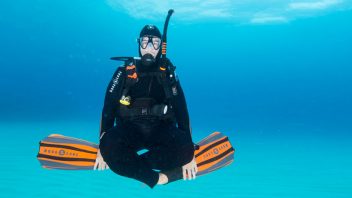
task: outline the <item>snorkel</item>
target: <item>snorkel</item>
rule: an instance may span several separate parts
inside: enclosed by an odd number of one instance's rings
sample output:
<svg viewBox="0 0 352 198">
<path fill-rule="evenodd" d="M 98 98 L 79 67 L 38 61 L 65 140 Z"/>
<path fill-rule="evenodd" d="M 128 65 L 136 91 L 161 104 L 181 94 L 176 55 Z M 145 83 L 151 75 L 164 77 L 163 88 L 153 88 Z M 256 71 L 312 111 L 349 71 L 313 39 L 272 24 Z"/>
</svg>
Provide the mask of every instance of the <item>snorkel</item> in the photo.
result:
<svg viewBox="0 0 352 198">
<path fill-rule="evenodd" d="M 162 66 L 159 68 L 162 70 L 166 70 L 167 59 L 166 55 L 167 51 L 167 34 L 168 26 L 170 18 L 174 11 L 175 10 L 171 9 L 168 12 L 168 14 L 165 21 L 164 26 L 162 38 L 162 59 L 161 57 L 162 62 Z"/>
<path fill-rule="evenodd" d="M 167 60 L 166 57 L 167 38 L 167 31 L 170 18 L 174 11 L 175 10 L 171 9 L 168 12 L 168 14 L 165 21 L 164 26 L 162 38 L 162 55 L 161 59 L 163 67 L 160 67 L 161 70 L 165 70 Z M 131 64 L 136 65 L 136 60 L 141 60 L 141 58 L 139 57 L 112 57 L 111 60 L 121 61 L 125 61 L 124 62 L 125 65 L 129 65 Z"/>
</svg>

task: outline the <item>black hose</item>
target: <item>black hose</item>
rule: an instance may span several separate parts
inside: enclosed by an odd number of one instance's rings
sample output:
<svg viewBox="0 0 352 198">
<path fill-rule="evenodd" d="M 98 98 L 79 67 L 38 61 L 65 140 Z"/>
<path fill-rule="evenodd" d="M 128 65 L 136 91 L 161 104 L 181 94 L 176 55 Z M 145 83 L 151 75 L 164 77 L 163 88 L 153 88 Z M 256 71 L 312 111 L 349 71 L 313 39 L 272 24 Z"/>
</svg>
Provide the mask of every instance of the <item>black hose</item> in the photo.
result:
<svg viewBox="0 0 352 198">
<path fill-rule="evenodd" d="M 167 31 L 170 18 L 174 11 L 173 9 L 170 9 L 168 12 L 164 26 L 162 38 L 162 44 L 163 42 L 162 49 L 162 58 L 165 64 L 166 60 L 166 55 L 167 39 Z"/>
</svg>

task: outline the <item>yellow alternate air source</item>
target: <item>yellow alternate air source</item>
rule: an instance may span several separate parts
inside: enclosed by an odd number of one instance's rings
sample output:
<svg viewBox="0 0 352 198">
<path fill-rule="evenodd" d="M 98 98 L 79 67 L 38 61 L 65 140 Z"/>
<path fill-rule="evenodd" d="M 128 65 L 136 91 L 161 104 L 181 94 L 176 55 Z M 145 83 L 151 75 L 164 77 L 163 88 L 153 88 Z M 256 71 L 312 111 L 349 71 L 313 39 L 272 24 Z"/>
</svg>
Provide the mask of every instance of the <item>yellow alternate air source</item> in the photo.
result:
<svg viewBox="0 0 352 198">
<path fill-rule="evenodd" d="M 122 96 L 121 100 L 120 98 L 120 103 L 126 106 L 130 105 L 131 98 L 129 97 L 131 96 Z"/>
</svg>

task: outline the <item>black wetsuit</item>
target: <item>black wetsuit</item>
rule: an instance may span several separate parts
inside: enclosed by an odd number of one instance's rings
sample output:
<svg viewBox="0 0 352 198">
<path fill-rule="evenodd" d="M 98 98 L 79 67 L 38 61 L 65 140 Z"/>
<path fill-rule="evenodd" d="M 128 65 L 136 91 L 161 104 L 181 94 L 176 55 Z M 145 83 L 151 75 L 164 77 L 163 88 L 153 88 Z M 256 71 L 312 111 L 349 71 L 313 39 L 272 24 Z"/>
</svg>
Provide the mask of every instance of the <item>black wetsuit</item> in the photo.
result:
<svg viewBox="0 0 352 198">
<path fill-rule="evenodd" d="M 115 73 L 107 88 L 101 122 L 101 134 L 105 132 L 100 141 L 100 148 L 102 156 L 112 171 L 120 175 L 136 179 L 145 183 L 152 188 L 156 185 L 159 177 L 158 170 L 163 171 L 180 167 L 189 162 L 193 159 L 194 151 L 194 147 L 191 136 L 188 112 L 184 95 L 179 81 L 177 81 L 177 95 L 173 97 L 171 104 L 174 115 L 174 119 L 162 120 L 154 117 L 148 118 L 141 117 L 134 120 L 127 120 L 119 116 L 121 94 L 126 77 L 125 70 L 121 67 Z M 165 98 L 165 94 L 162 86 L 154 76 L 139 77 L 138 82 L 130 88 L 129 95 L 132 99 L 150 97 L 154 99 L 158 102 L 162 102 Z M 146 149 L 149 151 L 140 155 L 136 153 L 142 149 Z"/>
</svg>

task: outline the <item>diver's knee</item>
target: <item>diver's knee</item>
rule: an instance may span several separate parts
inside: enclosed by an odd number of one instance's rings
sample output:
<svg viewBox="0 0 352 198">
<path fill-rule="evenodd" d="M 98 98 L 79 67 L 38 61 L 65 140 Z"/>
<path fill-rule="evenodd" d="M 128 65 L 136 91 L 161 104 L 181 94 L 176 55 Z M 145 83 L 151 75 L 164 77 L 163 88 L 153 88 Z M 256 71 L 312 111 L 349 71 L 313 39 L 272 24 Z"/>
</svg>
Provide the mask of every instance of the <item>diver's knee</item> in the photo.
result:
<svg viewBox="0 0 352 198">
<path fill-rule="evenodd" d="M 185 159 L 186 163 L 187 163 L 193 160 L 194 156 L 194 145 L 192 144 L 193 145 L 188 145 L 185 152 Z"/>
<path fill-rule="evenodd" d="M 174 154 L 178 155 L 172 159 L 176 161 L 174 162 L 179 165 L 177 166 L 181 166 L 186 164 L 193 160 L 194 156 L 194 148 L 193 144 L 191 145 L 183 145 L 178 148 L 174 153 Z"/>
<path fill-rule="evenodd" d="M 100 141 L 99 148 L 102 155 L 105 161 L 115 157 L 117 154 L 117 157 L 121 146 L 119 145 L 120 139 L 116 134 L 112 133 L 106 133 L 101 139 Z"/>
</svg>

